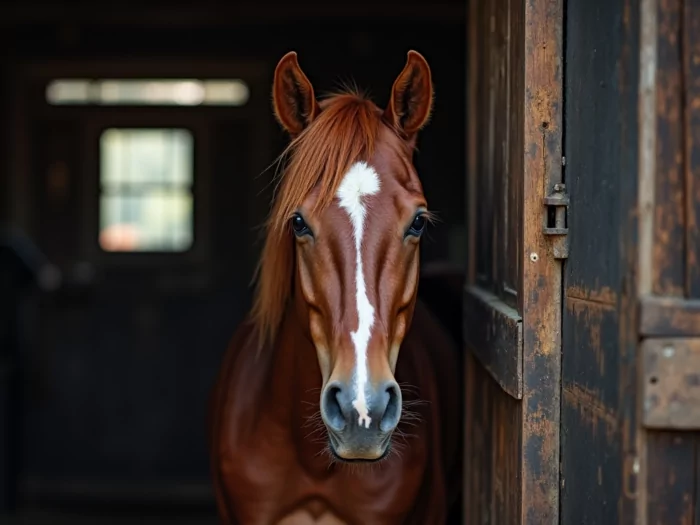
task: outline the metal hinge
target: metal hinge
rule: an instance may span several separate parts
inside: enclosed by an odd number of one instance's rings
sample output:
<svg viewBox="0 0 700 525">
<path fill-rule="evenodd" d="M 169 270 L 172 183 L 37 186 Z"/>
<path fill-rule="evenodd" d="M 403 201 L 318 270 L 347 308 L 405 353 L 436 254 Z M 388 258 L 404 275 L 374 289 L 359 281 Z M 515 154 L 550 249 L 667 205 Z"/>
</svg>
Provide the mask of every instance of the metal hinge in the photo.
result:
<svg viewBox="0 0 700 525">
<path fill-rule="evenodd" d="M 569 197 L 567 193 L 565 184 L 561 183 L 554 184 L 552 193 L 544 198 L 544 203 L 547 208 L 547 212 L 546 225 L 544 229 L 544 234 L 551 237 L 554 257 L 557 259 L 564 259 L 568 258 L 569 247 L 568 240 L 567 213 L 569 202 Z"/>
</svg>

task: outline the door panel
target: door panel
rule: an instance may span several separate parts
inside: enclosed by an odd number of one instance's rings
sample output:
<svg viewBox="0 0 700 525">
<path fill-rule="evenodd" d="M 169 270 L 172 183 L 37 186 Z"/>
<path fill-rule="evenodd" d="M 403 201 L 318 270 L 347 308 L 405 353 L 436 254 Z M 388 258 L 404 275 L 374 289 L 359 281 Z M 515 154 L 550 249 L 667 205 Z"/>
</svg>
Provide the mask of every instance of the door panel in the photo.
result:
<svg viewBox="0 0 700 525">
<path fill-rule="evenodd" d="M 562 460 L 561 523 L 621 523 L 624 499 L 623 469 L 627 467 L 622 443 L 624 403 L 631 403 L 623 378 L 626 372 L 620 332 L 633 308 L 625 308 L 627 294 L 624 268 L 627 252 L 620 248 L 632 239 L 627 230 L 629 220 L 621 207 L 634 201 L 634 167 L 636 160 L 627 140 L 637 140 L 630 122 L 636 122 L 636 76 L 629 77 L 627 67 L 637 68 L 623 55 L 629 52 L 630 30 L 636 31 L 633 17 L 625 27 L 622 22 L 626 6 L 624 1 L 597 0 L 585 3 L 569 2 L 567 9 L 565 109 L 566 140 L 565 144 L 567 188 L 571 196 L 568 223 L 571 232 L 569 254 L 564 274 L 562 370 Z"/>
<path fill-rule="evenodd" d="M 472 70 L 474 86 L 470 106 L 475 125 L 470 131 L 471 150 L 477 157 L 472 159 L 469 172 L 470 205 L 476 212 L 471 227 L 471 256 L 477 261 L 464 294 L 465 317 L 464 328 L 467 344 L 502 388 L 519 400 L 522 396 L 522 310 L 517 303 L 522 286 L 518 273 L 522 233 L 522 219 L 518 214 L 522 207 L 523 153 L 523 143 L 512 140 L 522 136 L 522 131 L 517 131 L 523 124 L 523 93 L 518 94 L 511 91 L 519 85 L 513 78 L 519 75 L 507 67 L 511 61 L 522 61 L 523 43 L 509 38 L 510 34 L 522 35 L 523 14 L 522 5 L 504 0 L 496 2 L 482 2 L 474 0 L 470 6 L 470 32 L 474 32 L 471 50 Z"/>
<path fill-rule="evenodd" d="M 469 197 L 472 210 L 470 275 L 464 295 L 464 337 L 471 356 L 468 360 L 466 467 L 471 476 L 467 481 L 467 512 L 478 523 L 558 523 L 561 296 L 562 261 L 566 256 L 566 197 L 562 171 L 562 127 L 563 10 L 561 1 L 520 2 L 508 0 L 489 2 L 471 0 L 469 14 L 470 53 L 469 150 Z"/>
</svg>

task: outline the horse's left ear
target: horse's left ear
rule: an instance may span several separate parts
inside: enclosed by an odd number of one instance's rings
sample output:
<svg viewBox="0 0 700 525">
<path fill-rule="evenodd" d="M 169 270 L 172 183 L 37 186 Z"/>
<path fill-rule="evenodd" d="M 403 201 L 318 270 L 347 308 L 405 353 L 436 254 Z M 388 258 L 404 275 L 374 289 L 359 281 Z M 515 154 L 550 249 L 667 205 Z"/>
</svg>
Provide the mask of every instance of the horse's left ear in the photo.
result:
<svg viewBox="0 0 700 525">
<path fill-rule="evenodd" d="M 433 90 L 430 67 L 424 57 L 412 49 L 408 54 L 406 65 L 393 84 L 390 101 L 384 113 L 385 118 L 409 143 L 413 144 L 418 132 L 427 122 L 431 114 L 433 99 Z"/>
</svg>

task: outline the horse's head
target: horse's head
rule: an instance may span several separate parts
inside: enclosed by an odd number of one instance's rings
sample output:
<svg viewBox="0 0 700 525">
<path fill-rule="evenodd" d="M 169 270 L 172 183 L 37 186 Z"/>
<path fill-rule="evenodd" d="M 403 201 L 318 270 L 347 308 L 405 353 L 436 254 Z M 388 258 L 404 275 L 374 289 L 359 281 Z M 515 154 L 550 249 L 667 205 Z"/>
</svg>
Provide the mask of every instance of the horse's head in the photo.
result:
<svg viewBox="0 0 700 525">
<path fill-rule="evenodd" d="M 417 133 L 429 118 L 433 97 L 430 68 L 421 55 L 411 50 L 405 67 L 393 84 L 390 101 L 385 111 L 358 94 L 345 93 L 317 102 L 312 85 L 299 66 L 295 53 L 288 53 L 277 65 L 273 90 L 275 115 L 293 139 L 288 151 L 289 161 L 275 201 L 262 262 L 257 314 L 273 332 L 281 319 L 281 309 L 275 313 L 261 306 L 261 297 L 293 305 L 308 336 L 315 346 L 323 382 L 320 401 L 321 417 L 328 431 L 331 450 L 341 460 L 378 460 L 385 456 L 402 411 L 402 394 L 394 375 L 400 347 L 410 324 L 416 299 L 419 270 L 419 242 L 428 218 L 427 204 L 412 158 Z M 288 266 L 292 274 L 279 270 Z M 285 290 L 284 278 L 290 283 Z"/>
</svg>

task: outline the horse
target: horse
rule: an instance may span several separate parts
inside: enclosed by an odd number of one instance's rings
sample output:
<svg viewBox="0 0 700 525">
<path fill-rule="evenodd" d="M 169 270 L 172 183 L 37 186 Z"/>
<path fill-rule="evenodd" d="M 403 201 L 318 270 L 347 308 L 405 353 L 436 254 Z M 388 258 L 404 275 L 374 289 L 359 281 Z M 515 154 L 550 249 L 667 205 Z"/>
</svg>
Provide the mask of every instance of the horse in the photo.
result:
<svg viewBox="0 0 700 525">
<path fill-rule="evenodd" d="M 273 113 L 291 139 L 280 158 L 284 163 L 265 226 L 264 244 L 254 278 L 255 294 L 249 314 L 237 328 L 224 355 L 209 405 L 211 469 L 218 515 L 222 523 L 251 525 L 328 524 L 442 524 L 459 491 L 461 470 L 459 458 L 460 398 L 454 341 L 417 297 L 421 238 L 432 219 L 413 160 L 418 135 L 431 116 L 433 101 L 431 70 L 424 56 L 412 50 L 392 87 L 389 104 L 383 110 L 358 90 L 343 90 L 318 99 L 293 50 L 282 57 L 275 69 L 272 88 Z"/>
</svg>

